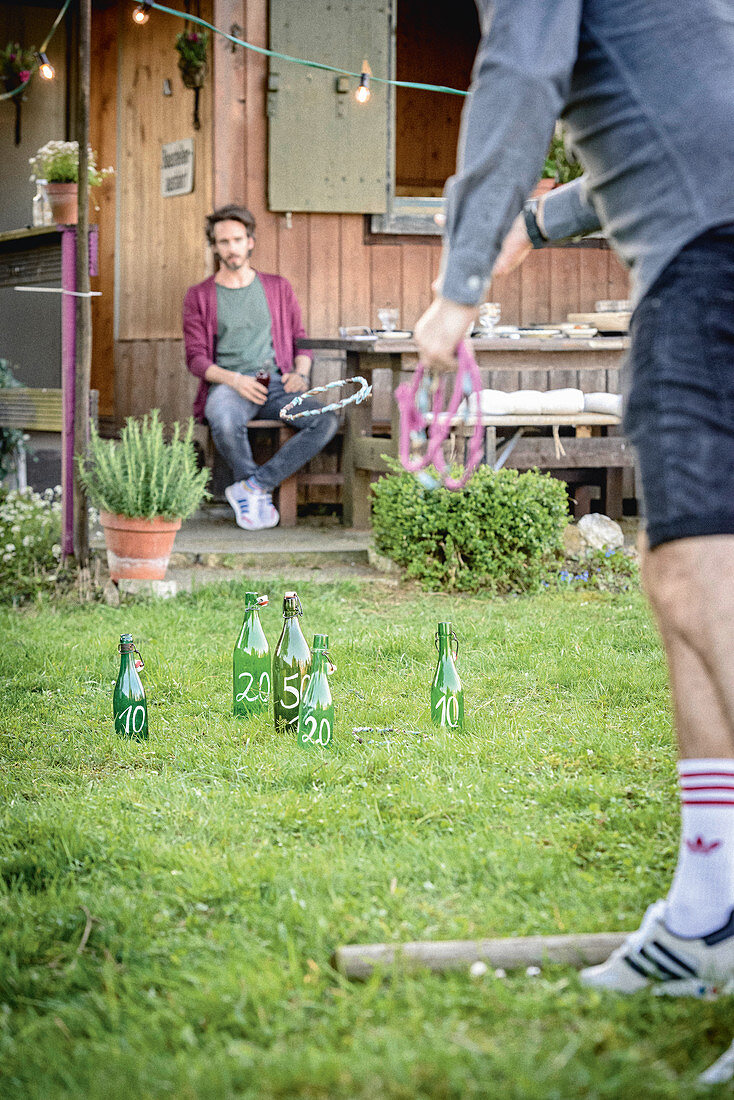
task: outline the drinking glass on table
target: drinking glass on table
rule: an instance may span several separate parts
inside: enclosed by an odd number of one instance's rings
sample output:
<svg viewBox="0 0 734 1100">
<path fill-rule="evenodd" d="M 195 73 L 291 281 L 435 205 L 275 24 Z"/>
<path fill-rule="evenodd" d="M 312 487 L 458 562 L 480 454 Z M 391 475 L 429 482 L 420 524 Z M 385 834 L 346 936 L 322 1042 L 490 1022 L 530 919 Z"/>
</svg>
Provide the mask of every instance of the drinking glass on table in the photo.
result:
<svg viewBox="0 0 734 1100">
<path fill-rule="evenodd" d="M 479 326 L 482 336 L 491 337 L 500 319 L 501 313 L 501 308 L 500 303 L 494 302 L 488 302 L 481 305 L 479 311 Z"/>
<path fill-rule="evenodd" d="M 386 306 L 377 310 L 377 314 L 378 320 L 381 330 L 387 333 L 394 332 L 397 328 L 399 320 L 399 311 L 396 307 Z"/>
</svg>

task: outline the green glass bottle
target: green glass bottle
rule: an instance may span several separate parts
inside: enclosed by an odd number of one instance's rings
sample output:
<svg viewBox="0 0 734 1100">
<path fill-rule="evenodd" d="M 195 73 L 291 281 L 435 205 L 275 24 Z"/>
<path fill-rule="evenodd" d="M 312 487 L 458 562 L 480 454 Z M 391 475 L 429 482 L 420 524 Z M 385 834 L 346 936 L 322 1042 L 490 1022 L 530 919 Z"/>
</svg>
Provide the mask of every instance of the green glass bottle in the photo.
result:
<svg viewBox="0 0 734 1100">
<path fill-rule="evenodd" d="M 316 746 L 327 747 L 332 743 L 334 731 L 334 710 L 327 672 L 329 665 L 328 652 L 328 636 L 316 634 L 314 638 L 312 650 L 313 654 L 309 681 L 303 692 L 298 716 L 297 737 L 298 744 L 304 747 Z"/>
<path fill-rule="evenodd" d="M 455 658 L 458 653 L 458 641 L 450 622 L 439 622 L 435 641 L 438 651 L 438 661 L 431 687 L 431 717 L 434 725 L 454 729 L 462 729 L 464 718 L 464 702 L 462 685 L 455 664 Z M 452 655 L 451 639 L 455 642 L 455 651 Z"/>
<path fill-rule="evenodd" d="M 283 601 L 284 624 L 273 655 L 272 672 L 274 722 L 276 730 L 296 732 L 297 728 L 299 707 L 304 686 L 307 680 L 311 659 L 311 653 L 298 621 L 303 612 L 301 604 L 296 592 L 286 592 Z"/>
<path fill-rule="evenodd" d="M 271 683 L 271 667 L 268 644 L 259 619 L 258 608 L 267 605 L 269 598 L 249 591 L 245 596 L 245 613 L 242 627 L 233 652 L 233 714 L 238 717 L 246 717 L 264 712 L 269 708 Z"/>
<path fill-rule="evenodd" d="M 138 667 L 145 667 L 134 644 L 131 634 L 122 634 L 120 638 L 119 651 L 121 656 L 119 671 L 113 694 L 113 713 L 116 734 L 141 741 L 148 739 L 148 720 L 146 695 L 138 673 Z M 134 658 L 136 653 L 140 661 Z"/>
</svg>

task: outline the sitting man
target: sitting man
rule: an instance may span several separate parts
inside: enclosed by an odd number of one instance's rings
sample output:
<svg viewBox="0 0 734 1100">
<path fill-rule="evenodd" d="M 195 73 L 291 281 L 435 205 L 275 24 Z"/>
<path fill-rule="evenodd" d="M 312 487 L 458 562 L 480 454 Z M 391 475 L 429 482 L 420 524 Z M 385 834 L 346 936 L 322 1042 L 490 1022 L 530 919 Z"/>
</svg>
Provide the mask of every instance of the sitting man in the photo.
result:
<svg viewBox="0 0 734 1100">
<path fill-rule="evenodd" d="M 208 421 L 215 447 L 233 470 L 234 482 L 224 490 L 239 526 L 247 530 L 275 527 L 280 517 L 271 500 L 272 490 L 321 451 L 337 431 L 338 420 L 333 412 L 292 421 L 297 431 L 268 462 L 260 466 L 254 463 L 246 425 L 253 419 L 278 419 L 280 411 L 298 393 L 308 390 L 311 353 L 297 350 L 294 341 L 305 336 L 300 309 L 291 284 L 281 276 L 256 272 L 249 262 L 255 242 L 255 218 L 245 207 L 230 205 L 215 211 L 207 219 L 206 234 L 220 265 L 217 274 L 189 288 L 184 299 L 183 324 L 187 368 L 201 380 L 194 403 L 194 418 Z M 297 410 L 319 408 L 318 402 L 308 397 Z"/>
</svg>

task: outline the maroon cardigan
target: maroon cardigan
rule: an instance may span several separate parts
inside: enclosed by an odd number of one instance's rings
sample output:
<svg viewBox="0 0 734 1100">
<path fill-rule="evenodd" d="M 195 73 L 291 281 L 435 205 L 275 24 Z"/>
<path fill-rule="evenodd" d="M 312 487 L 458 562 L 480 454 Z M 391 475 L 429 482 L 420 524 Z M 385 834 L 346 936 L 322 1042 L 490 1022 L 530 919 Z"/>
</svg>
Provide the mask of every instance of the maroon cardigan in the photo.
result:
<svg viewBox="0 0 734 1100">
<path fill-rule="evenodd" d="M 183 328 L 187 367 L 200 381 L 193 405 L 194 418 L 203 423 L 205 404 L 209 386 L 203 377 L 209 366 L 216 363 L 217 319 L 216 281 L 213 276 L 189 288 L 185 296 L 183 310 Z M 312 352 L 296 348 L 295 341 L 307 336 L 302 320 L 300 308 L 291 284 L 282 276 L 257 272 L 257 276 L 262 284 L 271 317 L 273 346 L 276 365 L 283 374 L 293 370 L 296 353 L 313 358 Z"/>
</svg>

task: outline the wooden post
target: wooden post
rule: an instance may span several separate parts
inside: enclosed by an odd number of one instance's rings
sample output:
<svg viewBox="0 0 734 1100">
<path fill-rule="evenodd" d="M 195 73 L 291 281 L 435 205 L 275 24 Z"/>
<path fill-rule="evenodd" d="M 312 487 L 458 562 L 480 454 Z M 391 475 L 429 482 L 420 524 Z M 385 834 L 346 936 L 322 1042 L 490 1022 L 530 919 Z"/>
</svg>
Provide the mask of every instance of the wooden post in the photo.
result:
<svg viewBox="0 0 734 1100">
<path fill-rule="evenodd" d="M 89 427 L 89 401 L 91 366 L 91 303 L 90 299 L 88 145 L 89 141 L 91 0 L 79 0 L 78 101 L 76 132 L 79 148 L 78 195 L 78 216 L 76 234 L 76 285 L 79 295 L 76 299 L 76 358 L 74 436 L 76 454 L 83 456 L 87 451 Z M 87 566 L 89 558 L 88 505 L 86 495 L 74 468 L 74 552 L 79 565 Z"/>
<path fill-rule="evenodd" d="M 508 969 L 554 963 L 575 966 L 598 964 L 603 961 L 625 940 L 627 933 L 580 934 L 539 936 L 471 941 L 430 941 L 395 944 L 348 945 L 337 948 L 332 959 L 334 967 L 347 978 L 366 979 L 376 967 L 388 968 L 394 965 L 409 969 L 422 968 L 434 971 L 468 968 L 478 960 L 490 967 Z"/>
</svg>

